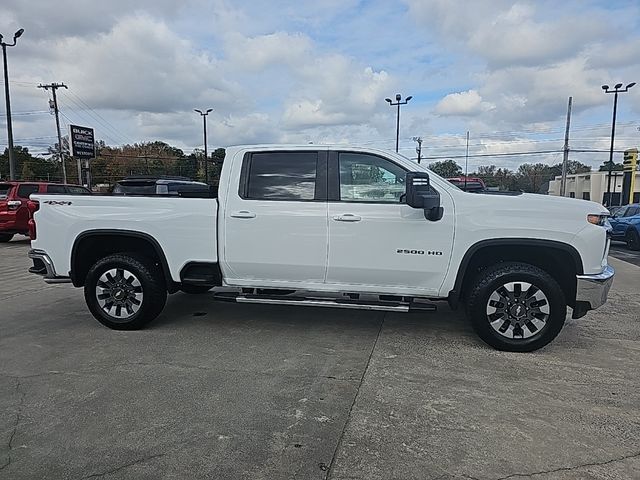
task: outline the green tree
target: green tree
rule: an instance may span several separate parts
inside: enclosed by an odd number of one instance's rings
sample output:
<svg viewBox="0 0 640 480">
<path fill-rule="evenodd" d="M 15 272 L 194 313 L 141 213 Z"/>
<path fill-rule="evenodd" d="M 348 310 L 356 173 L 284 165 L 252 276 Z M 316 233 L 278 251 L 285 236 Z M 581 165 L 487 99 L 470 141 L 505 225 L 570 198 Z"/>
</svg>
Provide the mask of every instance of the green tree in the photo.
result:
<svg viewBox="0 0 640 480">
<path fill-rule="evenodd" d="M 15 170 L 18 179 L 41 180 L 57 179 L 58 171 L 58 163 L 53 160 L 33 156 L 26 147 L 14 146 Z M 0 179 L 4 179 L 9 178 L 9 161 L 8 148 L 6 148 L 0 158 Z"/>
<path fill-rule="evenodd" d="M 602 165 L 599 166 L 598 171 L 603 172 L 608 172 L 609 170 L 609 161 L 604 161 Z M 613 163 L 612 170 L 613 171 L 623 171 L 623 164 L 621 163 Z"/>
<path fill-rule="evenodd" d="M 34 171 L 33 171 L 29 162 L 23 162 L 22 165 L 21 173 L 20 178 L 22 180 L 35 180 L 35 176 Z"/>
<path fill-rule="evenodd" d="M 554 177 L 554 172 L 550 166 L 542 163 L 537 163 L 535 164 L 521 164 L 516 172 L 518 189 L 526 192 L 535 193 L 540 193 L 540 189 L 543 185 Z"/>
<path fill-rule="evenodd" d="M 462 169 L 455 161 L 451 159 L 440 161 L 429 164 L 429 169 L 444 178 L 450 178 L 460 176 L 462 173 Z"/>
<path fill-rule="evenodd" d="M 183 151 L 164 142 L 158 141 L 129 144 L 118 147 L 111 147 L 100 141 L 96 144 L 97 158 L 91 161 L 92 174 L 94 183 L 105 183 L 112 184 L 118 180 L 130 175 L 174 175 L 178 174 L 193 177 L 187 169 L 186 173 L 182 171 L 184 166 L 180 163 L 185 157 Z"/>
<path fill-rule="evenodd" d="M 223 163 L 225 158 L 226 152 L 224 148 L 216 148 L 211 155 L 212 167 L 210 173 L 210 182 L 214 185 L 218 184 Z"/>
<path fill-rule="evenodd" d="M 479 166 L 476 172 L 474 172 L 470 175 L 482 179 L 486 186 L 491 187 L 497 187 L 498 183 L 496 178 L 496 174 L 497 168 L 495 165 L 491 165 L 487 166 Z"/>
</svg>

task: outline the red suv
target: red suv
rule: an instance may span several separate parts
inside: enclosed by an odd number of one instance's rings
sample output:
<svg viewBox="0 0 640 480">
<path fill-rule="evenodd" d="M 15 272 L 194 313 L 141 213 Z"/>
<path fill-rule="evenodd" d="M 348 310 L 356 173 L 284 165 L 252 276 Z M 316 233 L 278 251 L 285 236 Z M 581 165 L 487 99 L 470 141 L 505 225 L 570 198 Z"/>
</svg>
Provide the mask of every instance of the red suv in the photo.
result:
<svg viewBox="0 0 640 480">
<path fill-rule="evenodd" d="M 90 190 L 84 187 L 76 185 L 59 184 L 46 182 L 34 182 L 0 181 L 0 242 L 8 242 L 16 234 L 28 235 L 29 231 L 28 225 L 29 215 L 27 204 L 30 195 L 36 193 L 59 194 L 92 194 Z"/>
</svg>

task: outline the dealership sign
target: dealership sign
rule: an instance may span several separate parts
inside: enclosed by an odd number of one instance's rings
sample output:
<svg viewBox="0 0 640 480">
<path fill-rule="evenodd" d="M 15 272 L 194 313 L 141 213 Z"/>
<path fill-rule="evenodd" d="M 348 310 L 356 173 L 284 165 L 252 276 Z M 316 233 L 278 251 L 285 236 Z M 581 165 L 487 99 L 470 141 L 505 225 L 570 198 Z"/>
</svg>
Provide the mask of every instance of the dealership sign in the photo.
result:
<svg viewBox="0 0 640 480">
<path fill-rule="evenodd" d="M 70 135 L 70 139 L 71 155 L 78 159 L 90 159 L 95 158 L 95 148 L 94 131 L 92 128 L 73 125 L 69 125 Z"/>
</svg>

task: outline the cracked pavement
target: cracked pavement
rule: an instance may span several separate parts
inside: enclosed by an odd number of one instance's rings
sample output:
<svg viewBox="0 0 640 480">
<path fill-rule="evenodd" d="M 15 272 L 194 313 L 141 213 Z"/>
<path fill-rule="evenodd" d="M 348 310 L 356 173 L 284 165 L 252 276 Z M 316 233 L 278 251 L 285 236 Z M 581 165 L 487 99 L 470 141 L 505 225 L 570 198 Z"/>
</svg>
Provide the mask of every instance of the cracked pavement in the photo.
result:
<svg viewBox="0 0 640 480">
<path fill-rule="evenodd" d="M 87 313 L 81 291 L 66 285 L 46 285 L 26 272 L 28 243 L 23 241 L 0 246 L 0 480 L 43 479 L 374 479 L 463 479 L 488 480 L 640 479 L 640 294 L 640 267 L 612 259 L 618 273 L 608 305 L 580 320 L 570 320 L 554 344 L 534 354 L 513 354 L 493 351 L 479 341 L 459 313 L 444 308 L 437 314 L 397 314 L 219 303 L 206 296 L 172 295 L 162 316 L 147 331 L 115 332 L 102 327 Z"/>
</svg>

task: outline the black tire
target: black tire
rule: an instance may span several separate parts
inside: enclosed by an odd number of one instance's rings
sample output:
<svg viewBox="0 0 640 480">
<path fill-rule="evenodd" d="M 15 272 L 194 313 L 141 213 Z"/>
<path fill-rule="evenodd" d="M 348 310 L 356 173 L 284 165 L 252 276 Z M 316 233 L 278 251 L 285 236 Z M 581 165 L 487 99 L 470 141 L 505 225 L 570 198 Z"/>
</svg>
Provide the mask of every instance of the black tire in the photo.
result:
<svg viewBox="0 0 640 480">
<path fill-rule="evenodd" d="M 163 309 L 166 302 L 167 292 L 162 270 L 150 259 L 134 254 L 113 254 L 98 260 L 90 269 L 85 280 L 84 293 L 87 306 L 95 318 L 104 325 L 114 330 L 134 330 L 142 328 L 157 317 Z M 117 299 L 122 290 L 127 290 L 122 296 L 122 300 Z M 119 317 L 122 313 L 123 303 L 126 318 Z M 99 287 L 103 293 L 98 293 Z M 115 275 L 108 273 L 115 271 Z M 120 305 L 120 313 L 117 312 Z M 107 299 L 101 297 L 106 295 Z M 131 281 L 132 276 L 135 280 Z"/>
<path fill-rule="evenodd" d="M 553 340 L 561 330 L 565 321 L 567 310 L 565 295 L 556 280 L 546 272 L 530 264 L 515 262 L 505 262 L 489 267 L 481 272 L 474 281 L 467 299 L 467 315 L 474 329 L 483 341 L 499 350 L 515 352 L 530 352 L 543 347 Z"/>
<path fill-rule="evenodd" d="M 197 285 L 183 284 L 182 284 L 180 288 L 181 291 L 188 294 L 203 294 L 209 292 L 213 287 Z"/>
<path fill-rule="evenodd" d="M 640 250 L 640 235 L 638 230 L 632 228 L 627 231 L 625 236 L 625 240 L 629 249 L 635 251 Z"/>
<path fill-rule="evenodd" d="M 0 233 L 0 243 L 6 243 L 10 241 L 13 238 L 14 234 L 6 233 Z"/>
</svg>

